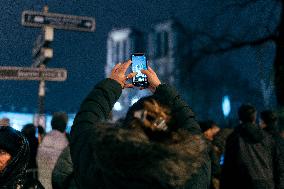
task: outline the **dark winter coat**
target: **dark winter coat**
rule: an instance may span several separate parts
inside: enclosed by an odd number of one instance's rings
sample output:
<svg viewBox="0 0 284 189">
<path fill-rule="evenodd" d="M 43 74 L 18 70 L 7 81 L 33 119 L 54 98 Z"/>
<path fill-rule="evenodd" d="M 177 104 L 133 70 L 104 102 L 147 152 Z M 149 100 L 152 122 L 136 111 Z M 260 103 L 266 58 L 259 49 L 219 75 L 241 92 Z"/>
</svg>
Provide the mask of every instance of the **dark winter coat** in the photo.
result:
<svg viewBox="0 0 284 189">
<path fill-rule="evenodd" d="M 275 138 L 277 150 L 277 164 L 275 174 L 276 172 L 277 177 L 276 181 L 276 185 L 277 185 L 279 189 L 284 189 L 284 138 L 280 136 L 276 137 Z"/>
<path fill-rule="evenodd" d="M 0 186 L 1 188 L 5 188 L 14 189 L 20 187 L 24 184 L 26 176 L 26 169 L 29 159 L 29 147 L 28 142 L 24 136 L 19 132 L 8 126 L 0 126 L 0 149 L 3 149 L 7 151 L 12 157 L 12 159 L 7 166 L 0 174 Z"/>
<path fill-rule="evenodd" d="M 275 166 L 275 159 L 276 155 L 275 144 L 273 139 L 270 135 L 266 133 L 256 125 L 248 123 L 239 125 L 227 139 L 224 164 L 222 171 L 221 182 L 221 189 L 272 189 L 276 188 L 275 183 L 275 178 L 274 174 Z"/>
<path fill-rule="evenodd" d="M 70 152 L 70 148 L 68 145 L 62 152 L 59 157 L 56 163 L 52 173 L 52 185 L 53 189 L 73 189 L 77 188 L 76 185 L 74 178 L 73 165 L 71 158 Z"/>
<path fill-rule="evenodd" d="M 83 102 L 74 122 L 71 133 L 71 154 L 75 172 L 75 179 L 81 188 L 122 189 L 134 189 L 190 188 L 203 189 L 208 188 L 210 180 L 210 162 L 208 156 L 207 147 L 193 113 L 187 105 L 182 101 L 177 93 L 171 87 L 164 85 L 160 85 L 155 92 L 154 97 L 164 104 L 165 103 L 171 108 L 175 121 L 181 128 L 171 133 L 168 140 L 163 142 L 157 142 L 151 141 L 142 128 L 119 128 L 114 125 L 100 122 L 106 120 L 114 104 L 120 96 L 122 91 L 121 86 L 115 81 L 107 78 L 95 86 L 93 90 Z"/>
</svg>

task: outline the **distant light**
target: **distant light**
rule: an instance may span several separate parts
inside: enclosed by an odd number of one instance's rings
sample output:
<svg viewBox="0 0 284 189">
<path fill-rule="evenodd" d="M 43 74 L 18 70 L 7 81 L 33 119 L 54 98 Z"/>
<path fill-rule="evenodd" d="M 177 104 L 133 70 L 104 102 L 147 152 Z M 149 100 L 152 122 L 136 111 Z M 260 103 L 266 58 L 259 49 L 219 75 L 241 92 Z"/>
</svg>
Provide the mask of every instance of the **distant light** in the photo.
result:
<svg viewBox="0 0 284 189">
<path fill-rule="evenodd" d="M 117 111 L 121 111 L 122 110 L 122 106 L 120 102 L 116 102 L 114 105 L 114 110 Z"/>
<path fill-rule="evenodd" d="M 126 40 L 131 33 L 131 30 L 129 29 L 121 29 L 123 30 L 118 30 L 111 32 L 111 36 L 112 40 L 117 41 L 121 41 Z"/>
<path fill-rule="evenodd" d="M 132 105 L 138 101 L 139 99 L 137 97 L 134 97 L 133 99 L 132 97 L 131 104 Z"/>
<path fill-rule="evenodd" d="M 224 116 L 227 117 L 230 113 L 231 109 L 231 105 L 230 100 L 228 96 L 224 96 L 222 100 L 222 108 Z"/>
<path fill-rule="evenodd" d="M 34 21 L 37 22 L 43 23 L 44 21 L 44 17 L 40 16 L 36 16 L 35 18 L 34 16 Z"/>
</svg>

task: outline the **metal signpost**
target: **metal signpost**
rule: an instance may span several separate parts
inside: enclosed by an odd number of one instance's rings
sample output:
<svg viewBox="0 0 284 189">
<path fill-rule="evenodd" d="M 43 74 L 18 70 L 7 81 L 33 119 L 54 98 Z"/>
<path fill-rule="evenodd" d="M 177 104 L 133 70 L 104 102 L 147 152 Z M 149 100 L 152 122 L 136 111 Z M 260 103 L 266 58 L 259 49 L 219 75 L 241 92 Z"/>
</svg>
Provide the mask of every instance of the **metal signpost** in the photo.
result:
<svg viewBox="0 0 284 189">
<path fill-rule="evenodd" d="M 38 27 L 42 28 L 42 34 L 39 35 L 34 45 L 33 52 L 32 50 L 33 62 L 32 67 L 40 67 L 41 70 L 45 70 L 40 73 L 39 94 L 39 114 L 35 118 L 35 125 L 45 125 L 44 105 L 45 91 L 45 81 L 47 80 L 51 81 L 52 77 L 57 79 L 67 77 L 67 73 L 62 70 L 58 70 L 48 71 L 48 69 L 45 69 L 48 62 L 53 56 L 53 50 L 49 47 L 54 37 L 54 29 L 73 30 L 77 31 L 92 32 L 95 30 L 95 19 L 90 17 L 69 15 L 54 13 L 48 13 L 48 6 L 45 6 L 43 12 L 33 11 L 23 11 L 22 16 L 22 25 L 30 27 Z M 50 77 L 47 75 L 53 75 Z"/>
<path fill-rule="evenodd" d="M 35 11 L 31 11 L 27 10 L 22 12 L 22 25 L 30 27 L 38 27 L 42 28 L 42 32 L 37 38 L 34 44 L 32 51 L 33 62 L 31 68 L 17 67 L 0 67 L 0 80 L 36 80 L 40 81 L 39 86 L 39 109 L 38 114 L 35 115 L 34 122 L 35 126 L 41 125 L 45 128 L 44 100 L 45 96 L 45 81 L 65 81 L 67 78 L 67 71 L 64 69 L 50 69 L 46 68 L 47 63 L 53 56 L 53 50 L 50 45 L 54 38 L 54 29 L 73 30 L 77 31 L 90 32 L 95 32 L 95 19 L 90 17 L 79 16 L 54 13 L 48 13 L 48 6 L 45 6 L 43 12 Z"/>
</svg>

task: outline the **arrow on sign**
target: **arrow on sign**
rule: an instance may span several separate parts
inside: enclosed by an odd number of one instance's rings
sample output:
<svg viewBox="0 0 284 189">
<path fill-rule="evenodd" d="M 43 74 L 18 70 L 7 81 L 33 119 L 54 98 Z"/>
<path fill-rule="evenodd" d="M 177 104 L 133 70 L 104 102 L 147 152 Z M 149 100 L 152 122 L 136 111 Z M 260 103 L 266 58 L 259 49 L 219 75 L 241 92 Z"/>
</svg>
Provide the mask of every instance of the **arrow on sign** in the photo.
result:
<svg viewBox="0 0 284 189">
<path fill-rule="evenodd" d="M 0 67 L 0 80 L 37 80 L 56 81 L 65 81 L 67 78 L 67 70 L 59 68 L 49 69 L 38 68 L 20 67 L 7 67 L 3 66 L 5 67 Z"/>
<path fill-rule="evenodd" d="M 80 31 L 93 32 L 95 29 L 95 19 L 91 17 L 78 16 L 61 14 L 55 13 L 49 13 L 33 11 L 23 11 L 22 16 L 22 25 L 26 26 L 37 27 L 50 26 L 57 29 L 75 30 Z"/>
</svg>

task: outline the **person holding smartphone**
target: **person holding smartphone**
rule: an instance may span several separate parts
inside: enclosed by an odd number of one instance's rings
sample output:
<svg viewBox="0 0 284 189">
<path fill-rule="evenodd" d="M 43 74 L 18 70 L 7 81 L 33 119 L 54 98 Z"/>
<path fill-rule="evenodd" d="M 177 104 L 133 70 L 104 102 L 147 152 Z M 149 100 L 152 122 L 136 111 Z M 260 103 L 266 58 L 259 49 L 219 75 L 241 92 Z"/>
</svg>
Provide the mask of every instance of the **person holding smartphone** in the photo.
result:
<svg viewBox="0 0 284 189">
<path fill-rule="evenodd" d="M 210 181 L 210 161 L 207 152 L 207 146 L 193 112 L 172 87 L 161 83 L 156 73 L 148 65 L 147 70 L 142 69 L 141 73 L 146 75 L 148 84 L 143 88 L 152 90 L 153 95 L 142 98 L 130 107 L 125 118 L 119 125 L 106 122 L 111 111 L 115 103 L 121 95 L 123 89 L 131 88 L 135 87 L 131 81 L 137 75 L 136 71 L 126 75 L 127 68 L 133 63 L 129 61 L 115 65 L 110 74 L 109 77 L 96 84 L 94 88 L 83 101 L 74 121 L 71 132 L 71 155 L 74 167 L 74 176 L 79 188 L 125 189 L 144 189 L 146 188 L 151 189 L 176 188 L 205 189 L 209 187 Z"/>
</svg>

